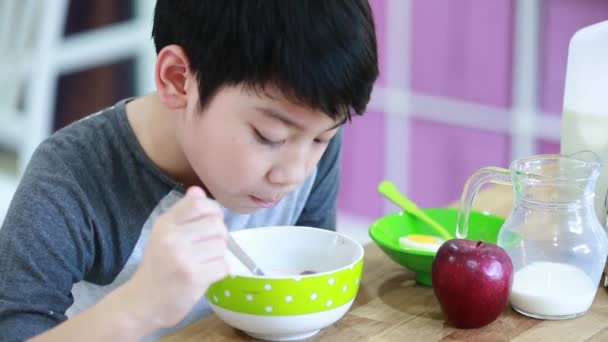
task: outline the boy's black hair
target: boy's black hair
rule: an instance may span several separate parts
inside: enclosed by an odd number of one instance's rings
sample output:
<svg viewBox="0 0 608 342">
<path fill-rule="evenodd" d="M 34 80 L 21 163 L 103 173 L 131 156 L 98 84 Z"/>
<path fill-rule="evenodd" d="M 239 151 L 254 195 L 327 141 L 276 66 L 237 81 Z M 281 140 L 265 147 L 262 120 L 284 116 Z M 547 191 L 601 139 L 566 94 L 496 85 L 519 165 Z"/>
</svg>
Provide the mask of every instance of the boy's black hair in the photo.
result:
<svg viewBox="0 0 608 342">
<path fill-rule="evenodd" d="M 350 120 L 351 111 L 362 115 L 369 100 L 373 84 L 378 75 L 376 37 L 371 9 L 367 0 L 157 0 L 152 34 L 157 52 L 167 45 L 176 44 L 182 47 L 190 60 L 190 66 L 197 75 L 201 106 L 205 107 L 220 88 L 241 83 L 249 88 L 258 91 L 269 85 L 275 85 L 290 100 L 323 112 L 336 120 Z"/>
</svg>

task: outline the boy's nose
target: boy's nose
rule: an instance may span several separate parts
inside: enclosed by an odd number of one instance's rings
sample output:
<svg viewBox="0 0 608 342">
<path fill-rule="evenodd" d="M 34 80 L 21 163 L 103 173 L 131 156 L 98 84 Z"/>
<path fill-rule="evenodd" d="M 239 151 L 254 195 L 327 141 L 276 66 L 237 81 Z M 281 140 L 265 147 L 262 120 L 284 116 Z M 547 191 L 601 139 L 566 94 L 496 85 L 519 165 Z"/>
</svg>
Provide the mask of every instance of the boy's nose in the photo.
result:
<svg viewBox="0 0 608 342">
<path fill-rule="evenodd" d="M 294 151 L 290 153 L 286 153 L 286 157 L 284 158 L 271 169 L 268 174 L 269 183 L 281 185 L 298 185 L 304 181 L 307 176 L 310 169 L 309 160 L 303 151 Z"/>
</svg>

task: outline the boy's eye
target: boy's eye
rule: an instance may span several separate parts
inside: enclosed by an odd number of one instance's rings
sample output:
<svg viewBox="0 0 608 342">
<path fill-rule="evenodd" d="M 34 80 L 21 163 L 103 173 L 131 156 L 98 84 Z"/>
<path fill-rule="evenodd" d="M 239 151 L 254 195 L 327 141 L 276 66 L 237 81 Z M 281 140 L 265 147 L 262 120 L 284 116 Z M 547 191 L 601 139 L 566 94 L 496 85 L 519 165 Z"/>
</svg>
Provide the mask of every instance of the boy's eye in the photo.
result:
<svg viewBox="0 0 608 342">
<path fill-rule="evenodd" d="M 285 140 L 276 141 L 269 139 L 266 137 L 256 129 L 254 127 L 254 132 L 257 139 L 260 143 L 271 146 L 278 146 L 282 145 L 285 141 Z"/>
</svg>

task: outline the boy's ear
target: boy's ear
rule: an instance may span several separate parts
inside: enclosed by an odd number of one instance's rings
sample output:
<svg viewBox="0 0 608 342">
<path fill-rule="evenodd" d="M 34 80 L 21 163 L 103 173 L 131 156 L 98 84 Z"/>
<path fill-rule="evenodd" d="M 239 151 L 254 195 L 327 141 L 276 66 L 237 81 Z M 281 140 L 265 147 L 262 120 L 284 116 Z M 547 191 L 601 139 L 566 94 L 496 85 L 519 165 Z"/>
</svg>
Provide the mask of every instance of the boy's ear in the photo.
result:
<svg viewBox="0 0 608 342">
<path fill-rule="evenodd" d="M 155 77 L 156 85 L 161 101 L 168 107 L 172 109 L 178 109 L 186 107 L 187 103 L 187 91 L 189 79 L 194 78 L 191 73 L 189 60 L 183 49 L 177 45 L 168 45 L 158 53 L 155 71 Z"/>
</svg>

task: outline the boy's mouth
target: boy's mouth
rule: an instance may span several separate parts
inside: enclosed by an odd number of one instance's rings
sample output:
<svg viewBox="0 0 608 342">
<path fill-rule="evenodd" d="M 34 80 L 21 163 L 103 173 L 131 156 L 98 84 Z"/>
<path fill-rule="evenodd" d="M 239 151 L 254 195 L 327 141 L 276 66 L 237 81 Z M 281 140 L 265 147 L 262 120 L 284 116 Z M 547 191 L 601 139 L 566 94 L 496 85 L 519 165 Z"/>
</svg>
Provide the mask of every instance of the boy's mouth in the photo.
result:
<svg viewBox="0 0 608 342">
<path fill-rule="evenodd" d="M 258 208 L 271 208 L 275 206 L 279 203 L 280 200 L 269 200 L 256 197 L 257 196 L 250 195 L 250 197 L 254 202 Z"/>
</svg>

